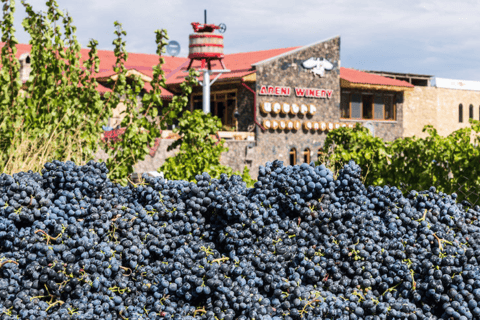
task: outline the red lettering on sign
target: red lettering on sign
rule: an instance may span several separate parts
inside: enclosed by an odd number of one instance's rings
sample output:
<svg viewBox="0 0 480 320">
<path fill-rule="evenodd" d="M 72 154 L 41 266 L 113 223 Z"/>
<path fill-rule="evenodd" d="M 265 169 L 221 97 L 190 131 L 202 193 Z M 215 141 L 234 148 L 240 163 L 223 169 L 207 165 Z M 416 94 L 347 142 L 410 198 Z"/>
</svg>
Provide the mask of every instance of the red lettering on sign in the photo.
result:
<svg viewBox="0 0 480 320">
<path fill-rule="evenodd" d="M 280 87 L 275 87 L 275 93 L 276 95 L 280 95 Z"/>
<path fill-rule="evenodd" d="M 287 89 L 289 88 L 286 87 L 282 87 L 281 90 L 281 94 L 284 95 L 289 95 L 287 93 Z"/>
<path fill-rule="evenodd" d="M 262 95 L 267 94 L 267 91 L 266 86 L 262 86 L 260 91 L 260 95 L 261 93 Z"/>
<path fill-rule="evenodd" d="M 326 98 L 326 91 L 327 90 L 323 89 L 321 91 L 321 96 L 322 98 Z"/>
<path fill-rule="evenodd" d="M 296 97 L 297 96 L 304 96 L 305 93 L 305 89 L 299 88 L 295 88 Z"/>
<path fill-rule="evenodd" d="M 288 91 L 287 95 L 290 96 L 291 92 L 291 88 L 289 87 L 287 87 Z"/>
<path fill-rule="evenodd" d="M 333 91 L 334 90 L 327 90 L 328 99 L 329 98 L 331 98 Z"/>
<path fill-rule="evenodd" d="M 275 92 L 274 93 L 274 88 L 272 87 L 268 87 L 268 94 L 274 94 Z"/>
<path fill-rule="evenodd" d="M 315 89 L 308 89 L 308 96 L 310 97 L 314 97 L 315 95 Z"/>
</svg>

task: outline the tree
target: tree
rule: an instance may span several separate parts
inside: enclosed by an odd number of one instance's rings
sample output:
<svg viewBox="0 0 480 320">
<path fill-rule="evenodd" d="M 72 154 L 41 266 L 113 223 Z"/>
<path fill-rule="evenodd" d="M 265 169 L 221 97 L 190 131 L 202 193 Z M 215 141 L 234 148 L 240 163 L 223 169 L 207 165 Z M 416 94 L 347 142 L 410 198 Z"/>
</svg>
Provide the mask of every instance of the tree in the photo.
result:
<svg viewBox="0 0 480 320">
<path fill-rule="evenodd" d="M 201 110 L 185 111 L 174 130 L 174 132 L 179 134 L 180 138 L 171 144 L 168 148 L 169 151 L 179 147 L 179 151 L 176 155 L 166 159 L 165 163 L 159 168 L 159 172 L 163 172 L 166 179 L 175 180 L 179 180 L 194 181 L 196 175 L 206 172 L 213 178 L 218 178 L 223 173 L 230 175 L 234 172 L 230 167 L 225 166 L 220 163 L 220 159 L 221 153 L 229 150 L 224 147 L 224 140 L 217 138 L 217 132 L 221 129 L 222 125 L 221 121 L 218 117 L 203 113 Z"/>
<path fill-rule="evenodd" d="M 96 89 L 98 85 L 95 76 L 99 70 L 99 59 L 97 53 L 97 40 L 91 40 L 89 44 L 89 57 L 81 63 L 81 47 L 76 38 L 72 18 L 60 11 L 55 0 L 47 0 L 47 13 L 36 13 L 30 4 L 22 1 L 27 13 L 22 25 L 30 36 L 31 75 L 23 85 L 19 74 L 20 66 L 17 55 L 14 24 L 15 0 L 3 0 L 3 18 L 0 24 L 4 45 L 2 49 L 2 68 L 0 73 L 0 169 L 4 172 L 17 172 L 31 169 L 39 172 L 44 163 L 55 159 L 63 161 L 72 160 L 80 165 L 92 159 L 100 146 L 111 156 L 107 162 L 112 180 L 125 184 L 136 163 L 144 159 L 162 129 L 166 128 L 186 105 L 196 75 L 192 70 L 182 86 L 182 94 L 174 98 L 169 105 L 163 106 L 160 96 L 161 91 L 165 86 L 165 79 L 162 67 L 164 61 L 161 55 L 164 51 L 168 37 L 165 30 L 155 30 L 159 63 L 154 68 L 151 93 L 144 94 L 141 105 L 136 98 L 144 86 L 140 78 L 133 77 L 127 81 L 125 62 L 128 57 L 123 38 L 126 34 L 119 23 L 115 21 L 114 53 L 117 59 L 114 70 L 119 76 L 112 86 L 112 92 L 102 97 Z M 108 140 L 103 145 L 100 140 L 102 129 L 122 99 L 127 106 L 122 123 L 125 131 L 121 138 L 114 141 Z M 161 107 L 161 116 L 158 117 L 158 107 Z M 159 119 L 156 124 L 148 119 Z"/>
</svg>

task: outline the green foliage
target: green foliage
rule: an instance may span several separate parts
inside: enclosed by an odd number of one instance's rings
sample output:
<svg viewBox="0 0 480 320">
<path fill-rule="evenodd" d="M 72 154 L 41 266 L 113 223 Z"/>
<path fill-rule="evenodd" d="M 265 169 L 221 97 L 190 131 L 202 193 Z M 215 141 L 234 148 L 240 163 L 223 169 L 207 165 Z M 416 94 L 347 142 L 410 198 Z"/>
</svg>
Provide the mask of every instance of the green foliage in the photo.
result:
<svg viewBox="0 0 480 320">
<path fill-rule="evenodd" d="M 133 166 L 140 161 L 144 160 L 149 151 L 149 147 L 153 146 L 155 139 L 160 136 L 160 128 L 165 129 L 188 103 L 188 96 L 191 92 L 191 87 L 195 82 L 194 78 L 198 74 L 191 70 L 189 75 L 181 87 L 183 95 L 175 97 L 169 105 L 161 109 L 163 113 L 158 122 L 154 121 L 158 115 L 158 108 L 164 105 L 160 98 L 162 88 L 165 88 L 165 79 L 162 67 L 164 60 L 161 55 L 165 50 L 168 38 L 166 30 L 156 30 L 157 53 L 159 57 L 159 63 L 153 69 L 152 91 L 144 94 L 141 103 L 138 98 L 144 86 L 143 80 L 136 76 L 131 76 L 127 81 L 127 69 L 123 66 L 128 57 L 125 47 L 125 41 L 121 38 L 127 34 L 122 28 L 120 23 L 114 22 L 117 29 L 115 33 L 117 37 L 113 42 L 115 46 L 114 52 L 117 58 L 114 69 L 118 76 L 116 81 L 111 80 L 113 87 L 113 93 L 106 93 L 107 102 L 114 105 L 118 104 L 120 97 L 124 97 L 121 102 L 126 106 L 122 113 L 123 119 L 120 126 L 125 129 L 120 139 L 113 141 L 107 141 L 107 152 L 109 156 L 106 163 L 110 170 L 109 179 L 126 184 L 128 176 L 134 171 Z"/>
<path fill-rule="evenodd" d="M 195 175 L 206 172 L 213 178 L 219 178 L 222 173 L 229 175 L 235 174 L 240 176 L 240 172 L 233 172 L 232 168 L 225 166 L 220 163 L 220 155 L 229 149 L 224 147 L 224 140 L 218 138 L 217 132 L 222 128 L 221 120 L 217 117 L 210 114 L 206 114 L 201 110 L 194 110 L 193 113 L 189 111 L 185 111 L 179 121 L 178 125 L 173 131 L 179 134 L 181 138 L 172 143 L 167 150 L 170 151 L 179 148 L 178 153 L 174 156 L 167 158 L 163 165 L 157 171 L 163 172 L 166 179 L 173 180 L 178 180 L 195 181 Z M 255 181 L 250 176 L 248 167 L 245 166 L 242 176 L 243 181 L 247 183 L 247 186 L 251 187 Z"/>
<path fill-rule="evenodd" d="M 18 152 L 20 144 L 26 141 L 48 140 L 55 136 L 58 143 L 51 143 L 50 154 L 52 158 L 63 159 L 68 153 L 67 146 L 81 151 L 80 156 L 96 152 L 101 125 L 95 125 L 94 119 L 84 116 L 88 114 L 95 115 L 101 107 L 100 98 L 89 78 L 89 70 L 82 70 L 79 58 L 80 47 L 74 35 L 75 29 L 71 24 L 72 18 L 60 11 L 55 1 L 47 1 L 47 13 L 36 13 L 28 3 L 23 2 L 27 15 L 22 24 L 31 37 L 31 75 L 23 87 L 19 72 L 19 62 L 15 55 L 17 41 L 14 36 L 15 30 L 13 26 L 14 1 L 3 0 L 3 19 L 0 24 L 2 29 L 2 41 L 6 43 L 2 51 L 2 66 L 0 84 L 2 95 L 0 103 L 0 169 L 4 170 L 7 159 Z M 85 67 L 95 68 L 98 60 L 94 55 L 85 62 Z M 90 46 L 96 52 L 96 44 L 91 41 Z M 79 162 L 84 159 L 76 158 L 77 153 L 72 160 Z M 63 25 L 63 35 L 59 25 L 61 21 Z"/>
<path fill-rule="evenodd" d="M 249 188 L 253 187 L 256 180 L 252 179 L 250 175 L 250 171 L 248 167 L 249 166 L 245 166 L 243 172 L 241 176 L 243 181 L 244 181 Z"/>
<path fill-rule="evenodd" d="M 224 145 L 224 141 L 217 138 L 216 136 L 222 125 L 221 120 L 217 117 L 210 114 L 206 114 L 201 110 L 194 110 L 193 113 L 189 111 L 185 111 L 179 120 L 178 125 L 173 131 L 179 134 L 181 138 L 172 143 L 168 148 L 169 151 L 179 147 L 179 152 L 174 156 L 167 159 L 159 169 L 159 171 L 164 173 L 166 179 L 177 180 L 195 181 L 195 175 L 206 172 L 213 178 L 218 178 L 223 173 L 230 175 L 233 173 L 231 168 L 220 164 L 220 157 L 222 153 L 228 150 Z"/>
<path fill-rule="evenodd" d="M 348 128 L 341 128 L 330 132 L 325 142 L 325 148 L 334 148 L 330 159 L 337 169 L 344 163 L 353 160 L 360 165 L 367 185 L 382 185 L 386 184 L 400 187 L 404 190 L 425 190 L 434 185 L 438 190 L 449 194 L 457 192 L 460 200 L 466 199 L 473 203 L 478 203 L 480 194 L 480 149 L 478 145 L 480 141 L 480 122 L 470 119 L 471 127 L 459 129 L 446 137 L 440 136 L 432 126 L 425 126 L 422 132 L 427 132 L 428 136 L 424 139 L 415 137 L 401 138 L 391 142 L 385 142 L 380 138 L 372 136 L 367 129 L 358 124 L 353 130 Z"/>
<path fill-rule="evenodd" d="M 163 106 L 160 98 L 162 88 L 165 88 L 165 79 L 162 67 L 164 61 L 161 57 L 167 43 L 168 36 L 165 30 L 155 30 L 159 63 L 154 68 L 152 84 L 153 90 L 143 96 L 141 105 L 138 97 L 143 87 L 143 81 L 136 76 L 128 76 L 124 64 L 128 57 L 123 38 L 126 34 L 120 23 L 115 22 L 114 54 L 117 60 L 113 70 L 118 73 L 117 80 L 111 84 L 113 92 L 102 97 L 95 88 L 99 85 L 94 77 L 99 70 L 98 42 L 92 39 L 89 44 L 89 57 L 81 64 L 80 46 L 75 35 L 76 28 L 72 24 L 72 18 L 60 11 L 55 0 L 46 0 L 47 12 L 35 12 L 30 4 L 23 2 L 27 15 L 22 24 L 30 36 L 31 75 L 24 85 L 19 75 L 20 64 L 15 55 L 17 51 L 15 46 L 18 42 L 14 36 L 13 17 L 16 3 L 12 0 L 3 0 L 3 18 L 0 24 L 4 45 L 2 49 L 0 79 L 0 172 L 11 171 L 15 163 L 28 163 L 30 158 L 42 159 L 42 163 L 56 159 L 62 161 L 71 160 L 81 165 L 92 158 L 101 146 L 110 156 L 107 162 L 112 180 L 126 184 L 128 175 L 133 172 L 133 166 L 144 158 L 160 133 L 160 129 L 165 129 L 177 116 L 187 103 L 196 74 L 191 70 L 186 82 L 181 84 L 182 94 L 174 98 L 168 106 Z M 121 102 L 126 106 L 121 125 L 126 130 L 120 139 L 108 140 L 102 146 L 101 141 L 102 127 L 112 115 L 114 110 Z M 26 165 L 20 168 L 39 168 Z"/>
</svg>

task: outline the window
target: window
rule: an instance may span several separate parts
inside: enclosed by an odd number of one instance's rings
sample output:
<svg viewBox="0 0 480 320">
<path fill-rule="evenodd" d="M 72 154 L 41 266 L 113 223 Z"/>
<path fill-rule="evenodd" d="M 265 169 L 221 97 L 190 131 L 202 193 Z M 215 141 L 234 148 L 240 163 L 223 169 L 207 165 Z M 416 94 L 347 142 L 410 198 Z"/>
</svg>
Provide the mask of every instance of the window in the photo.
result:
<svg viewBox="0 0 480 320">
<path fill-rule="evenodd" d="M 297 161 L 297 156 L 295 147 L 294 149 L 293 147 L 290 151 L 290 165 L 295 165 Z"/>
<path fill-rule="evenodd" d="M 362 104 L 361 95 L 359 94 L 352 94 L 351 97 L 351 118 L 354 119 L 360 119 L 362 114 L 362 110 L 361 112 L 362 107 L 361 102 Z"/>
<path fill-rule="evenodd" d="M 479 121 L 480 119 L 480 105 L 479 107 Z"/>
<path fill-rule="evenodd" d="M 348 92 L 343 92 L 341 95 L 341 104 L 340 102 L 341 113 L 340 117 L 343 118 L 350 118 L 350 93 Z"/>
<path fill-rule="evenodd" d="M 342 119 L 389 120 L 396 120 L 396 112 L 395 95 L 386 93 L 364 93 L 343 91 L 341 95 L 340 110 L 340 114 Z"/>
<path fill-rule="evenodd" d="M 376 95 L 374 99 L 374 119 L 377 120 L 383 120 L 384 118 L 384 102 L 382 98 L 382 96 Z"/>
<path fill-rule="evenodd" d="M 396 118 L 396 113 L 395 115 L 396 110 L 394 102 L 394 96 L 392 95 L 386 95 L 384 96 L 385 114 L 385 120 L 395 120 Z"/>
<path fill-rule="evenodd" d="M 372 119 L 373 117 L 373 95 L 369 95 L 362 95 L 362 118 L 365 119 Z"/>
<path fill-rule="evenodd" d="M 474 113 L 473 110 L 473 106 L 474 105 L 470 104 L 469 109 L 469 119 L 473 119 L 474 115 L 472 114 Z"/>
<path fill-rule="evenodd" d="M 306 148 L 303 153 L 304 159 L 304 163 L 305 163 L 309 164 L 311 160 L 310 148 Z"/>
<path fill-rule="evenodd" d="M 317 161 L 319 161 L 321 163 L 324 159 L 324 157 L 323 148 L 319 148 L 317 152 Z"/>
<path fill-rule="evenodd" d="M 211 93 L 210 100 L 210 109 L 212 114 L 220 118 L 225 129 L 229 129 L 235 127 L 236 121 L 233 115 L 235 110 L 237 106 L 237 98 L 236 91 L 223 91 L 219 92 L 215 92 Z M 191 101 L 191 110 L 199 109 L 202 110 L 203 108 L 203 97 L 201 93 L 193 94 Z"/>
<path fill-rule="evenodd" d="M 203 104 L 202 95 L 194 95 L 192 99 L 192 106 L 191 110 L 198 110 L 196 109 L 202 110 L 203 108 Z"/>
<path fill-rule="evenodd" d="M 463 105 L 461 104 L 459 104 L 459 123 L 462 123 L 463 121 Z"/>
</svg>

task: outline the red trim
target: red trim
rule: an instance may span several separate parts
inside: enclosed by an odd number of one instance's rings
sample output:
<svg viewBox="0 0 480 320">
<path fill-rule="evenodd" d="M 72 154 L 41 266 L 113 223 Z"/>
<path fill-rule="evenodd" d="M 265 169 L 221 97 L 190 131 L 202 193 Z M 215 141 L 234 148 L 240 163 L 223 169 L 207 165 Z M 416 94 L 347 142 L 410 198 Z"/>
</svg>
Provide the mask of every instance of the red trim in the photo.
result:
<svg viewBox="0 0 480 320">
<path fill-rule="evenodd" d="M 256 105 L 256 92 L 253 90 L 247 85 L 242 81 L 242 85 L 246 88 L 251 92 L 254 94 L 254 123 L 258 125 L 262 130 L 263 131 L 267 130 L 259 123 L 258 122 L 256 116 L 257 118 Z"/>
<path fill-rule="evenodd" d="M 190 35 L 189 37 L 190 39 L 195 38 L 222 38 L 223 40 L 223 35 L 209 34 L 193 34 L 195 35 Z"/>
<path fill-rule="evenodd" d="M 223 49 L 224 45 L 222 44 L 212 44 L 207 43 L 203 44 L 190 44 L 189 46 L 190 48 L 195 47 L 222 47 Z"/>
<path fill-rule="evenodd" d="M 224 56 L 224 54 L 222 53 L 190 53 L 188 57 L 189 59 L 200 58 L 223 58 Z"/>
</svg>

